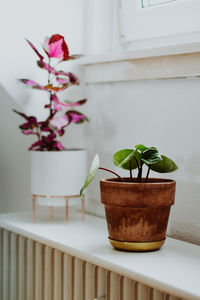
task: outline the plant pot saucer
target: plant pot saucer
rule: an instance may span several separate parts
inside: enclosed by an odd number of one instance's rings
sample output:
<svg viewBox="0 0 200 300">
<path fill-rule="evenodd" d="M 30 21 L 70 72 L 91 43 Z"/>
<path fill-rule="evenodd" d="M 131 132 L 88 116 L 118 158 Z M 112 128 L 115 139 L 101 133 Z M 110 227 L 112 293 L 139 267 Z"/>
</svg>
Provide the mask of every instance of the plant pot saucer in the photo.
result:
<svg viewBox="0 0 200 300">
<path fill-rule="evenodd" d="M 152 251 L 160 249 L 163 244 L 164 244 L 165 240 L 165 239 L 159 241 L 147 242 L 124 242 L 111 239 L 108 237 L 109 240 L 112 246 L 117 249 L 127 251 L 133 251 L 139 252 Z"/>
</svg>

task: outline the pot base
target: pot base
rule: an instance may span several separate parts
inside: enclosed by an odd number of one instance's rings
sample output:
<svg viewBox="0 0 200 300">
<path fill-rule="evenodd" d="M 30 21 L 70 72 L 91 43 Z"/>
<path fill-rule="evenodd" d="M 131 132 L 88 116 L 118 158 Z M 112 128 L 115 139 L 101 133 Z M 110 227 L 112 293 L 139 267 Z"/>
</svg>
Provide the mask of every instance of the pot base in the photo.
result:
<svg viewBox="0 0 200 300">
<path fill-rule="evenodd" d="M 109 238 L 109 240 L 111 244 L 114 248 L 126 251 L 137 251 L 141 252 L 157 250 L 161 248 L 165 241 L 165 239 L 163 240 L 151 242 L 120 242 L 122 241 L 113 240 Z"/>
</svg>

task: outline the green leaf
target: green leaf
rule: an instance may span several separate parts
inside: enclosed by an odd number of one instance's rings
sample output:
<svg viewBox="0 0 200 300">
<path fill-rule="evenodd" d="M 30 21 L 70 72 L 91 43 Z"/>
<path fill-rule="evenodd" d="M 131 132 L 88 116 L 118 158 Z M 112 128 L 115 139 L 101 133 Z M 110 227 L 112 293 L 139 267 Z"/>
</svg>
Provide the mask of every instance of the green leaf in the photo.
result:
<svg viewBox="0 0 200 300">
<path fill-rule="evenodd" d="M 99 157 L 97 153 L 94 158 L 90 169 L 87 177 L 82 188 L 81 187 L 80 195 L 81 197 L 84 191 L 94 178 L 99 168 Z"/>
<path fill-rule="evenodd" d="M 148 149 L 149 148 L 141 144 L 137 145 L 135 145 L 135 148 L 142 152 Z"/>
<path fill-rule="evenodd" d="M 170 159 L 167 157 L 163 155 L 161 155 L 161 160 L 160 160 L 156 163 L 152 165 L 150 165 L 150 169 L 156 172 L 161 173 L 167 173 L 172 172 L 178 169 L 177 165 Z"/>
<path fill-rule="evenodd" d="M 132 170 L 137 168 L 137 164 L 135 158 L 135 157 L 139 155 L 139 154 L 136 150 L 130 149 L 124 149 L 117 152 L 113 155 L 113 161 L 115 165 L 121 168 L 128 170 L 130 170 L 130 165 L 131 163 L 131 168 Z"/>
<path fill-rule="evenodd" d="M 154 164 L 161 160 L 161 159 L 160 155 L 158 151 L 155 147 L 151 147 L 144 151 L 141 155 L 141 159 L 145 164 L 150 165 Z"/>
</svg>

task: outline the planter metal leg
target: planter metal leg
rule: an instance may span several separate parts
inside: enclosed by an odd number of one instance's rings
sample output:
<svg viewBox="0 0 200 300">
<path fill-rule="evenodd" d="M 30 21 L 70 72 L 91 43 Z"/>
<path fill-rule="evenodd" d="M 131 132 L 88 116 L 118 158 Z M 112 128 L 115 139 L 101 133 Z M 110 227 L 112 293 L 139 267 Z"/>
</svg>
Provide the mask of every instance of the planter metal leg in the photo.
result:
<svg viewBox="0 0 200 300">
<path fill-rule="evenodd" d="M 71 198 L 75 198 L 80 197 L 79 195 L 63 196 L 58 195 L 58 196 L 41 195 L 37 194 L 32 194 L 32 221 L 35 222 L 36 222 L 36 198 L 39 197 L 48 199 L 55 198 L 64 198 L 65 200 L 65 223 L 67 224 L 69 220 L 69 199 Z M 85 199 L 84 194 L 81 198 L 81 211 L 82 219 L 84 222 L 85 216 Z M 52 206 L 48 206 L 49 208 L 49 216 L 51 222 L 53 219 L 53 208 L 52 204 L 48 203 Z"/>
</svg>

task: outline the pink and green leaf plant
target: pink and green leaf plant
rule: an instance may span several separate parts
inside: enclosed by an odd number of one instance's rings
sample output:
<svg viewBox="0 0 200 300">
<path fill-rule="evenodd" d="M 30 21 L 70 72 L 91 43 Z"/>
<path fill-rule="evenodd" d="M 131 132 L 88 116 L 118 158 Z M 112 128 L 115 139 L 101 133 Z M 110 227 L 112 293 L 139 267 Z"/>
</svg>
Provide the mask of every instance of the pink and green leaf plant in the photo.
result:
<svg viewBox="0 0 200 300">
<path fill-rule="evenodd" d="M 26 40 L 38 57 L 37 66 L 47 72 L 47 85 L 42 85 L 30 79 L 18 79 L 21 83 L 33 89 L 37 89 L 48 93 L 49 103 L 43 107 L 49 111 L 47 118 L 43 121 L 38 121 L 35 116 L 27 116 L 25 113 L 14 110 L 13 111 L 22 117 L 26 121 L 19 126 L 19 127 L 23 134 L 28 135 L 35 135 L 37 139 L 29 148 L 29 150 L 40 151 L 60 151 L 66 148 L 56 139 L 64 134 L 67 126 L 73 123 L 80 124 L 88 120 L 87 116 L 76 110 L 76 108 L 86 103 L 87 99 L 84 99 L 76 101 L 60 101 L 57 94 L 74 85 L 79 85 L 79 78 L 71 72 L 66 72 L 62 70 L 57 70 L 52 64 L 52 60 L 58 59 L 57 65 L 64 61 L 78 58 L 78 55 L 74 55 L 70 56 L 68 47 L 64 39 L 64 37 L 58 34 L 54 34 L 50 38 L 46 38 L 43 46 L 44 56 L 40 54 L 33 44 L 28 40 Z"/>
</svg>

